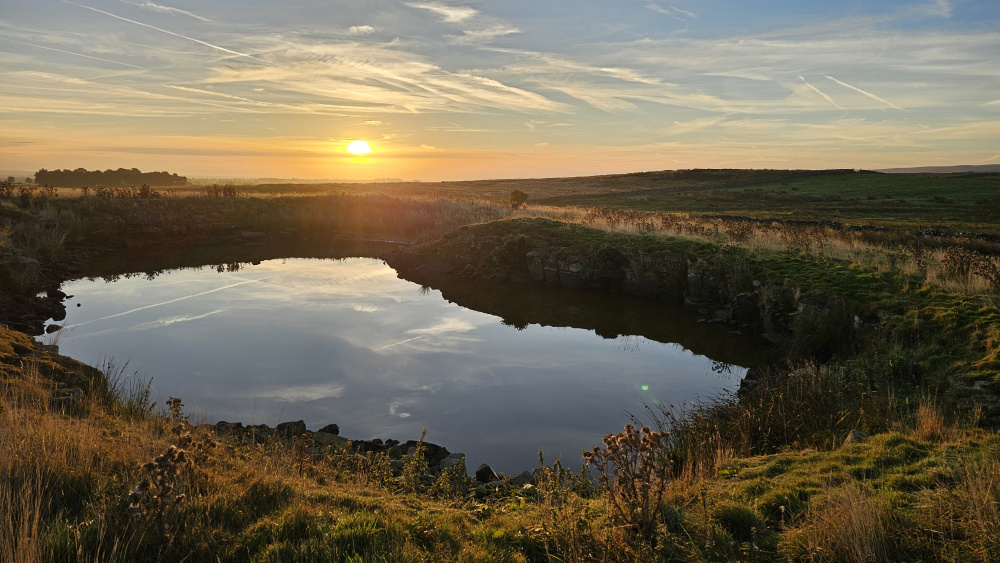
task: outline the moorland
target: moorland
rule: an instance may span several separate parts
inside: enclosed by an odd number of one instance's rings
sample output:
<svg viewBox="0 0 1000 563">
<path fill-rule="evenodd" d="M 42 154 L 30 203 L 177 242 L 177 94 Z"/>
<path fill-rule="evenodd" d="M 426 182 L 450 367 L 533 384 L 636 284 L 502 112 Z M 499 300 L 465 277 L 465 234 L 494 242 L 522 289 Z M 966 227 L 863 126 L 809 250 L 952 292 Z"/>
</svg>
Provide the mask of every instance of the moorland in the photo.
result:
<svg viewBox="0 0 1000 563">
<path fill-rule="evenodd" d="M 591 561 L 992 561 L 1000 549 L 1000 310 L 1000 174 L 882 174 L 862 171 L 682 170 L 580 178 L 430 183 L 74 188 L 4 184 L 0 190 L 0 561 L 108 561 Z M 608 438 L 578 459 L 541 459 L 528 480 L 500 475 L 475 479 L 429 462 L 430 448 L 420 440 L 393 456 L 344 439 L 322 446 L 308 433 L 272 434 L 259 441 L 190 422 L 181 400 L 153 406 L 144 383 L 111 366 L 87 367 L 34 339 L 66 316 L 59 284 L 74 277 L 147 275 L 182 266 L 238 267 L 241 262 L 292 256 L 325 256 L 333 242 L 384 257 L 402 276 L 433 287 L 443 279 L 556 284 L 568 291 L 620 292 L 678 303 L 703 320 L 758 334 L 772 343 L 775 357 L 767 369 L 755 370 L 734 395 L 681 411 L 654 412 L 651 427 L 608 428 Z"/>
</svg>

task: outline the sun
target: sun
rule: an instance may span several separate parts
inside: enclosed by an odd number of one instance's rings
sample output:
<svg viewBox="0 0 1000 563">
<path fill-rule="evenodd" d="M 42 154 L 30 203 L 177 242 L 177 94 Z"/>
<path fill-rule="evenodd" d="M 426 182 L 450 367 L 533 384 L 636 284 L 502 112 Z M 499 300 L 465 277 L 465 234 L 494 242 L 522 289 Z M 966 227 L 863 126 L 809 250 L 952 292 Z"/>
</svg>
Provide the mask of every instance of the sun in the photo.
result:
<svg viewBox="0 0 1000 563">
<path fill-rule="evenodd" d="M 369 144 L 365 141 L 353 141 L 347 146 L 346 151 L 356 155 L 362 155 L 367 154 L 372 152 L 372 149 Z"/>
</svg>

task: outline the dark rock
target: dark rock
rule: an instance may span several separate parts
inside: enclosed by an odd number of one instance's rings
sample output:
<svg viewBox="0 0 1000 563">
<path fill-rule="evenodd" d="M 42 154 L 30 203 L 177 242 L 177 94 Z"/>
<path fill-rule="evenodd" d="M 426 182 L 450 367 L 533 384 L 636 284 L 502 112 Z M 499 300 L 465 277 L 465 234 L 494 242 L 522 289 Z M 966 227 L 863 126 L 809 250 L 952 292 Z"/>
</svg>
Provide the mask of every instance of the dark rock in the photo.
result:
<svg viewBox="0 0 1000 563">
<path fill-rule="evenodd" d="M 429 466 L 436 466 L 440 465 L 441 461 L 451 454 L 446 448 L 429 442 L 424 442 L 424 458 Z M 408 453 L 410 449 L 417 447 L 418 441 L 410 440 L 399 446 Z"/>
<path fill-rule="evenodd" d="M 478 467 L 475 473 L 476 481 L 482 483 L 488 483 L 499 479 L 498 475 L 494 471 L 490 465 L 484 463 Z"/>
<path fill-rule="evenodd" d="M 260 424 L 258 425 L 251 425 L 246 427 L 246 430 L 250 432 L 253 436 L 258 437 L 268 437 L 275 431 L 265 424 Z"/>
<path fill-rule="evenodd" d="M 417 268 L 426 263 L 426 258 L 422 255 L 415 252 L 405 250 L 401 250 L 391 254 L 386 257 L 386 262 L 395 269 L 400 270 L 408 270 Z"/>
<path fill-rule="evenodd" d="M 452 453 L 440 461 L 440 469 L 443 470 L 453 466 L 458 466 L 460 467 L 459 471 L 462 476 L 467 476 L 467 471 L 465 459 L 465 455 L 461 453 Z"/>
<path fill-rule="evenodd" d="M 569 289 L 582 289 L 586 287 L 586 284 L 578 274 L 571 271 L 564 270 L 560 270 L 558 274 L 559 285 L 564 288 Z"/>
<path fill-rule="evenodd" d="M 333 445 L 337 446 L 344 445 L 349 441 L 347 439 L 331 433 L 325 432 L 315 432 L 312 436 L 313 441 L 318 444 L 325 445 Z"/>
<path fill-rule="evenodd" d="M 301 436 L 307 432 L 307 428 L 305 423 L 302 419 L 297 421 L 294 421 L 279 423 L 276 428 L 277 432 L 289 437 L 296 436 Z"/>
<path fill-rule="evenodd" d="M 378 453 L 386 451 L 388 448 L 382 443 L 376 443 L 373 441 L 353 441 L 352 443 L 359 453 L 364 453 L 373 452 Z M 392 453 L 390 450 L 390 457 L 392 457 Z"/>
<path fill-rule="evenodd" d="M 218 433 L 234 433 L 241 432 L 245 429 L 241 422 L 232 422 L 220 421 L 215 424 L 215 431 Z"/>
<path fill-rule="evenodd" d="M 449 262 L 442 260 L 436 260 L 421 267 L 420 271 L 425 274 L 435 276 L 447 274 L 455 270 L 455 267 Z"/>
<path fill-rule="evenodd" d="M 518 474 L 507 479 L 507 486 L 513 488 L 521 488 L 526 485 L 534 485 L 534 477 L 529 471 L 525 470 Z"/>
<path fill-rule="evenodd" d="M 331 433 L 329 434 L 339 435 L 340 430 L 338 424 L 329 424 L 318 430 L 318 432 Z"/>
</svg>

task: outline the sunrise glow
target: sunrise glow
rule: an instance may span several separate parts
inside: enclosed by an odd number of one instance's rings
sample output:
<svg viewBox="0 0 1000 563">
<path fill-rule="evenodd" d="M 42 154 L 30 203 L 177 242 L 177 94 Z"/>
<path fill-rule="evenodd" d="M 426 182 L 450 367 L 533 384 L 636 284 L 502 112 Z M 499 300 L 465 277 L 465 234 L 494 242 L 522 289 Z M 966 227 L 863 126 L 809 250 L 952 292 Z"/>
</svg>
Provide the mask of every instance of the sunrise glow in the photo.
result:
<svg viewBox="0 0 1000 563">
<path fill-rule="evenodd" d="M 372 149 L 368 143 L 364 141 L 353 141 L 347 146 L 346 151 L 355 155 L 362 155 L 367 154 L 372 152 Z"/>
<path fill-rule="evenodd" d="M 572 176 L 686 168 L 886 168 L 911 166 L 1000 164 L 1000 33 L 1000 3 L 994 1 L 912 0 L 843 3 L 778 1 L 766 3 L 641 0 L 622 2 L 512 3 L 493 0 L 252 3 L 252 9 L 236 1 L 10 0 L 1 11 L 0 104 L 0 169 L 25 171 L 60 168 L 168 170 L 189 176 L 365 179 L 374 173 L 355 156 L 378 155 L 378 176 L 431 180 Z"/>
</svg>

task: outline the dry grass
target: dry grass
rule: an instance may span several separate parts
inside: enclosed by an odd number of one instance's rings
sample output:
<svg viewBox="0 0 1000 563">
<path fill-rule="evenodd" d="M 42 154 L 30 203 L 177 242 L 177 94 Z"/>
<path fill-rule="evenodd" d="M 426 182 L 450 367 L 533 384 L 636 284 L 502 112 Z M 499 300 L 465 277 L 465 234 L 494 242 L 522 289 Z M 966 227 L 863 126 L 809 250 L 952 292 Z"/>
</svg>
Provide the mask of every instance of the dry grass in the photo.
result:
<svg viewBox="0 0 1000 563">
<path fill-rule="evenodd" d="M 945 424 L 944 416 L 940 412 L 935 404 L 929 399 L 925 398 L 920 402 L 915 415 L 915 426 L 913 434 L 917 439 L 925 441 L 937 441 L 948 440 L 952 438 L 953 430 Z"/>
<path fill-rule="evenodd" d="M 804 523 L 787 539 L 806 560 L 820 562 L 840 562 L 863 563 L 900 560 L 899 553 L 893 537 L 898 535 L 900 525 L 891 502 L 884 494 L 877 493 L 858 483 L 850 483 L 843 486 L 826 488 L 810 509 Z"/>
<path fill-rule="evenodd" d="M 40 466 L 18 467 L 16 471 L 8 469 L 0 474 L 4 476 L 0 483 L 0 563 L 31 563 L 42 560 L 41 554 L 40 537 L 45 488 Z"/>
</svg>

